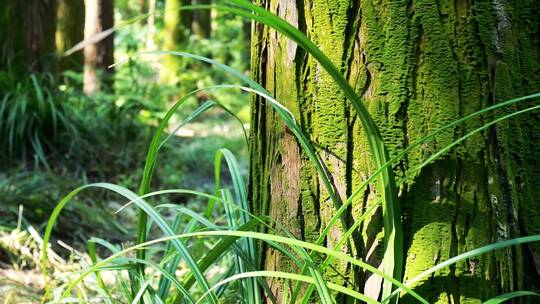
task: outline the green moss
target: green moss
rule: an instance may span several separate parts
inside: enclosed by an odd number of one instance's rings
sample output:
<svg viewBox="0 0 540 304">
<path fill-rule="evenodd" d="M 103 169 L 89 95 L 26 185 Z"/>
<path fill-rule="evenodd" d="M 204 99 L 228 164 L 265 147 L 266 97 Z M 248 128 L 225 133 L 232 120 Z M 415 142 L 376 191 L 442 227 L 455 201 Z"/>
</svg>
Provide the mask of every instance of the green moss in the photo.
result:
<svg viewBox="0 0 540 304">
<path fill-rule="evenodd" d="M 505 13 L 515 26 L 505 28 L 502 12 L 491 0 L 471 2 L 430 1 L 426 0 L 310 1 L 310 5 L 298 6 L 298 1 L 270 1 L 269 7 L 287 20 L 296 24 L 341 68 L 367 105 L 383 136 L 391 154 L 395 154 L 412 142 L 458 118 L 505 99 L 539 90 L 540 42 L 530 38 L 530 34 L 540 32 L 533 0 L 509 4 L 504 2 Z M 529 144 L 540 140 L 540 127 L 533 122 L 539 117 L 535 114 L 507 122 L 468 140 L 416 174 L 400 188 L 407 242 L 405 273 L 407 279 L 452 256 L 504 238 L 540 231 L 540 149 Z M 350 195 L 373 172 L 362 126 L 338 88 L 315 61 L 275 32 L 261 29 L 256 30 L 254 75 L 290 109 L 315 143 L 343 197 Z M 309 241 L 315 240 L 334 212 L 329 199 L 307 158 L 302 154 L 299 178 L 298 215 L 294 220 L 286 214 L 291 202 L 271 192 L 271 173 L 286 179 L 293 174 L 284 164 L 286 130 L 273 113 L 259 104 L 254 104 L 252 162 L 252 197 L 262 213 L 272 214 L 281 208 L 278 218 L 289 227 L 299 230 L 302 237 Z M 478 303 L 500 292 L 528 286 L 523 274 L 529 272 L 520 250 L 506 250 L 461 262 L 416 284 L 418 291 L 433 303 Z M 396 166 L 398 176 L 403 177 L 434 153 L 458 138 L 504 112 L 469 121 L 462 126 L 444 133 L 412 152 Z M 360 226 L 352 251 L 365 259 L 371 249 L 369 261 L 376 265 L 380 262 L 382 253 L 381 242 L 381 216 L 380 211 Z M 362 291 L 367 275 L 336 261 L 325 277 L 330 281 L 355 285 Z M 370 187 L 351 205 L 350 218 L 358 218 L 379 195 Z M 325 242 L 332 245 L 342 232 L 335 229 Z M 415 303 L 410 297 L 404 297 L 404 303 Z M 514 29 L 529 28 L 529 32 Z"/>
</svg>

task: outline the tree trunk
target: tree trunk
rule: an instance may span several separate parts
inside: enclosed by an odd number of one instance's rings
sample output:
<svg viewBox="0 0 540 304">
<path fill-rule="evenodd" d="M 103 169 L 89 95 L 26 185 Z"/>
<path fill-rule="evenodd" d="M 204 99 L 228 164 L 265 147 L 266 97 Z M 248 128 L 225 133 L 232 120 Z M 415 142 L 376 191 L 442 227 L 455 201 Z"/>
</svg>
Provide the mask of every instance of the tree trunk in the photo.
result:
<svg viewBox="0 0 540 304">
<path fill-rule="evenodd" d="M 144 15 L 148 13 L 148 4 L 147 0 L 139 0 L 139 11 L 140 15 Z M 141 25 L 143 26 L 146 24 L 146 20 L 144 19 L 141 20 Z"/>
<path fill-rule="evenodd" d="M 56 47 L 57 53 L 60 58 L 58 64 L 59 71 L 72 70 L 82 70 L 84 60 L 83 52 L 76 52 L 67 57 L 63 57 L 63 53 L 84 39 L 84 27 L 85 13 L 84 2 L 80 0 L 59 0 L 57 11 L 56 43 Z"/>
<path fill-rule="evenodd" d="M 155 44 L 154 37 L 156 33 L 155 20 L 156 5 L 157 0 L 149 0 L 148 5 L 148 15 L 149 13 L 147 25 L 148 27 L 148 33 L 146 41 L 146 47 L 149 51 L 155 49 Z"/>
<path fill-rule="evenodd" d="M 56 23 L 56 0 L 33 0 L 25 1 L 5 0 L 2 4 L 0 19 L 0 39 L 2 42 L 2 47 L 0 51 L 2 66 L 9 67 L 12 73 L 16 70 L 29 70 L 35 72 L 40 72 L 54 69 L 55 59 L 55 48 L 54 39 Z"/>
<path fill-rule="evenodd" d="M 87 45 L 84 49 L 84 93 L 91 94 L 106 87 L 112 88 L 112 76 L 114 70 L 108 67 L 114 63 L 114 34 L 112 33 L 98 42 Z M 114 0 L 85 0 L 85 27 L 84 31 L 85 39 L 92 37 L 99 33 L 106 31 L 114 26 Z"/>
<path fill-rule="evenodd" d="M 290 1 L 268 0 L 261 4 L 304 31 L 340 69 L 364 101 L 377 124 L 392 156 L 431 132 L 465 115 L 510 98 L 540 91 L 540 9 L 535 0 L 511 1 L 456 1 L 394 0 Z M 505 121 L 465 142 L 417 173 L 412 170 L 433 154 L 463 135 L 492 120 L 493 116 L 488 115 L 437 136 L 435 140 L 411 151 L 395 168 L 398 179 L 410 174 L 410 179 L 399 188 L 405 233 L 405 253 L 404 281 L 441 262 L 466 251 L 505 239 L 540 233 L 540 151 L 539 112 Z M 354 110 L 331 78 L 314 59 L 280 34 L 261 26 L 256 26 L 252 46 L 252 74 L 292 112 L 316 146 L 344 200 L 373 172 L 365 135 Z M 287 227 L 299 238 L 314 242 L 335 211 L 315 171 L 295 139 L 275 113 L 261 99 L 253 103 L 250 190 L 250 198 L 256 213 L 269 215 Z M 414 285 L 415 289 L 431 303 L 478 303 L 500 293 L 540 286 L 540 246 L 534 244 L 500 251 L 471 259 L 440 271 Z M 382 259 L 382 222 L 380 211 L 361 225 L 353 248 L 344 249 L 378 267 Z M 325 273 L 327 280 L 341 285 L 350 286 L 375 297 L 379 294 L 380 280 L 338 261 Z M 262 259 L 263 267 L 270 270 L 297 271 L 285 257 L 265 246 Z M 376 200 L 376 190 L 371 187 L 352 204 L 347 217 L 356 220 Z M 332 247 L 343 232 L 336 227 L 328 236 L 324 245 Z M 282 281 L 272 280 L 269 285 L 278 293 L 290 292 Z M 522 105 L 497 112 L 497 117 L 519 109 Z M 416 303 L 406 295 L 402 303 Z"/>
<path fill-rule="evenodd" d="M 251 48 L 251 41 L 252 27 L 253 23 L 249 20 L 244 20 L 243 27 L 244 40 L 245 42 L 246 50 L 250 50 Z M 251 55 L 249 51 L 246 51 L 242 53 L 244 53 L 247 60 L 248 63 L 250 60 Z"/>
<path fill-rule="evenodd" d="M 202 38 L 210 38 L 211 34 L 211 10 L 207 9 L 200 9 L 193 12 L 193 19 L 192 30 L 194 34 Z M 210 5 L 212 1 L 208 0 L 194 0 L 192 4 L 203 5 Z"/>
<path fill-rule="evenodd" d="M 165 36 L 163 50 L 170 51 L 181 51 L 182 46 L 184 46 L 188 38 L 191 31 L 192 17 L 192 11 L 180 10 L 183 5 L 191 5 L 191 0 L 165 0 L 164 27 Z M 181 60 L 178 56 L 166 55 L 163 58 L 163 62 L 160 75 L 161 81 L 165 83 L 175 83 L 178 79 L 178 75 L 181 69 Z"/>
</svg>

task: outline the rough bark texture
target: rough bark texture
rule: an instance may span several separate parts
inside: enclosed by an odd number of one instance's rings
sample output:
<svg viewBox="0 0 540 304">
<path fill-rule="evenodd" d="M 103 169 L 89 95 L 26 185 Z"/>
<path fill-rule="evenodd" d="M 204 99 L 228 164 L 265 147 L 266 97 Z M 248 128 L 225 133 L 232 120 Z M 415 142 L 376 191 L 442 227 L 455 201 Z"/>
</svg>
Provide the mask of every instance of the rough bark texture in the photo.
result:
<svg viewBox="0 0 540 304">
<path fill-rule="evenodd" d="M 165 37 L 164 39 L 163 50 L 170 51 L 181 51 L 183 46 L 186 42 L 191 31 L 192 17 L 192 11 L 180 10 L 182 6 L 191 4 L 191 0 L 165 0 L 164 27 Z M 172 83 L 176 82 L 182 66 L 182 61 L 180 57 L 171 55 L 165 55 L 163 58 L 163 63 L 160 72 L 160 80 L 165 83 Z"/>
<path fill-rule="evenodd" d="M 304 31 L 343 72 L 370 110 L 392 155 L 432 131 L 460 117 L 507 99 L 540 91 L 540 8 L 536 0 L 433 1 L 429 0 L 316 0 L 312 1 L 268 0 L 259 3 Z M 483 245 L 519 236 L 540 233 L 540 139 L 539 112 L 506 121 L 468 140 L 414 175 L 412 169 L 457 138 L 491 120 L 492 116 L 485 116 L 440 135 L 434 140 L 414 150 L 395 167 L 399 178 L 411 174 L 411 178 L 400 189 L 406 243 L 405 280 L 453 256 Z M 312 57 L 274 31 L 256 25 L 252 46 L 252 70 L 254 77 L 290 109 L 319 148 L 319 153 L 328 166 L 342 198 L 349 196 L 372 172 L 366 138 L 353 109 L 330 77 Z M 316 174 L 291 133 L 262 99 L 253 104 L 250 198 L 257 213 L 270 215 L 286 226 L 301 239 L 314 242 L 335 211 Z M 463 262 L 439 272 L 415 285 L 416 290 L 433 303 L 476 303 L 503 292 L 540 286 L 540 247 L 536 244 L 499 251 Z M 377 266 L 381 260 L 382 225 L 379 212 L 362 225 L 354 248 L 345 249 Z M 325 274 L 328 280 L 374 295 L 380 290 L 378 280 L 337 261 Z M 263 263 L 265 268 L 291 271 L 290 260 L 268 248 L 264 248 Z M 376 198 L 376 191 L 371 188 L 354 202 L 348 216 L 357 219 Z M 343 232 L 336 226 L 324 244 L 331 247 Z M 290 292 L 282 282 L 276 280 L 269 282 L 277 293 Z M 525 106 L 520 105 L 496 112 L 497 117 Z M 403 303 L 415 303 L 412 299 L 404 296 Z"/>
<path fill-rule="evenodd" d="M 56 23 L 56 0 L 30 0 L 26 1 L 4 0 L 2 4 L 0 15 L 0 36 L 3 46 L 0 50 L 2 65 L 6 67 L 9 65 L 11 69 L 19 69 L 30 70 L 34 72 L 40 72 L 54 68 L 55 60 L 55 48 L 54 39 Z"/>
<path fill-rule="evenodd" d="M 69 70 L 82 70 L 84 57 L 83 52 L 75 52 L 69 56 L 63 57 L 63 53 L 84 39 L 85 10 L 84 1 L 78 0 L 59 0 L 57 11 L 56 44 L 56 49 L 59 56 L 58 68 L 60 71 Z"/>
<path fill-rule="evenodd" d="M 114 34 L 113 33 L 96 43 L 87 45 L 84 49 L 84 90 L 86 94 L 91 94 L 102 89 L 103 85 L 111 86 L 111 79 L 114 69 L 108 67 L 114 63 Z M 114 26 L 114 0 L 85 0 L 85 27 L 84 31 L 85 39 L 95 36 L 97 34 L 107 30 Z"/>
</svg>

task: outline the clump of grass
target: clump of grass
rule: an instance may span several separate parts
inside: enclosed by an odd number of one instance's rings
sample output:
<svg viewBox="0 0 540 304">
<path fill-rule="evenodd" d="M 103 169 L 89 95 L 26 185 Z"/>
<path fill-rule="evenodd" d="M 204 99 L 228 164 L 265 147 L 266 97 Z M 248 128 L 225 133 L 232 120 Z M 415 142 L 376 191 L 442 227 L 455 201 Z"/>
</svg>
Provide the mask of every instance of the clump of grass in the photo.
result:
<svg viewBox="0 0 540 304">
<path fill-rule="evenodd" d="M 101 271 L 112 268 L 103 268 L 109 262 L 113 262 L 124 254 L 141 248 L 145 248 L 151 245 L 176 239 L 200 236 L 220 235 L 229 237 L 230 238 L 215 244 L 211 255 L 205 255 L 199 259 L 200 263 L 196 266 L 199 272 L 203 272 L 209 267 L 216 264 L 219 256 L 228 254 L 240 257 L 245 264 L 255 266 L 251 269 L 256 269 L 257 261 L 250 257 L 240 248 L 232 251 L 231 247 L 239 237 L 244 237 L 250 239 L 261 239 L 267 242 L 273 246 L 279 246 L 275 243 L 281 242 L 288 245 L 299 246 L 301 248 L 323 252 L 334 258 L 338 258 L 346 260 L 361 267 L 367 268 L 399 286 L 399 290 L 404 289 L 411 292 L 406 286 L 414 282 L 412 281 L 405 285 L 368 265 L 351 257 L 349 257 L 340 252 L 313 244 L 305 243 L 296 240 L 286 231 L 278 231 L 270 230 L 276 234 L 284 234 L 288 237 L 279 237 L 275 238 L 272 234 L 262 234 L 251 231 L 239 232 L 235 230 L 239 227 L 234 224 L 234 219 L 239 218 L 239 214 L 233 211 L 238 211 L 246 215 L 249 209 L 245 207 L 241 208 L 234 202 L 246 201 L 242 197 L 245 192 L 245 186 L 243 186 L 232 157 L 229 152 L 222 151 L 218 154 L 216 164 L 216 193 L 221 193 L 221 197 L 213 195 L 201 193 L 197 193 L 191 190 L 183 190 L 179 189 L 175 190 L 163 191 L 156 193 L 149 193 L 140 197 L 125 189 L 114 185 L 102 184 L 89 186 L 96 187 L 103 187 L 120 193 L 129 198 L 131 203 L 138 203 L 141 208 L 155 221 L 160 222 L 160 226 L 164 231 L 168 231 L 167 224 L 160 219 L 160 215 L 152 210 L 151 206 L 142 203 L 141 201 L 155 195 L 169 193 L 190 193 L 203 196 L 209 198 L 209 206 L 215 206 L 216 202 L 221 202 L 227 211 L 228 222 L 228 226 L 223 227 L 222 230 L 194 232 L 188 233 L 191 231 L 197 231 L 195 222 L 189 226 L 196 230 L 184 230 L 189 234 L 176 236 L 172 233 L 168 232 L 168 237 L 148 242 L 144 242 L 129 248 L 122 252 L 118 252 L 114 255 L 93 266 L 93 269 L 89 269 L 83 276 L 92 274 L 95 271 Z M 233 272 L 227 272 L 228 279 L 223 278 L 220 282 L 213 285 L 216 288 L 201 289 L 200 294 L 210 294 L 213 290 L 233 281 L 234 279 L 259 278 L 263 276 L 287 278 L 293 280 L 310 283 L 311 282 L 315 283 L 316 274 L 324 270 L 324 264 L 315 266 L 311 265 L 311 269 L 319 267 L 319 270 L 312 270 L 311 276 L 307 276 L 299 274 L 260 272 L 256 270 L 246 272 L 247 269 L 238 267 L 237 271 Z M 231 166 L 233 175 L 236 182 L 235 189 L 238 191 L 234 197 L 227 189 L 219 189 L 221 168 L 219 169 L 220 160 L 222 152 L 226 154 L 233 165 Z M 437 267 L 444 267 L 463 259 L 499 248 L 526 242 L 537 241 L 539 236 L 514 240 L 504 243 L 491 245 L 450 261 Z M 190 216 L 196 220 L 196 222 L 204 224 L 203 229 L 215 229 L 219 227 L 208 220 L 210 219 L 191 213 Z M 268 220 L 251 215 L 242 220 L 245 224 L 249 217 L 256 219 L 255 222 L 247 223 L 252 225 L 250 231 L 267 221 Z M 296 261 L 299 267 L 305 266 L 304 262 L 290 252 L 289 250 L 282 247 L 277 247 L 283 252 L 292 259 Z M 319 282 L 318 292 L 329 295 L 328 290 L 336 290 L 336 286 L 330 285 L 324 287 L 325 282 Z M 156 267 L 161 273 L 161 282 L 168 280 L 170 281 L 172 271 L 165 271 L 163 267 Z M 130 266 L 113 266 L 111 267 L 118 270 L 134 271 L 135 262 Z M 361 294 L 357 294 L 354 290 L 340 290 L 337 291 L 342 291 L 351 296 L 366 300 Z M 186 291 L 190 289 L 183 286 L 184 291 L 178 293 L 173 297 L 177 298 L 180 293 L 184 298 L 188 297 L 188 302 L 193 300 L 187 296 L 190 292 Z M 188 287 L 194 288 L 194 282 L 193 275 L 188 275 L 188 278 L 184 281 Z M 167 252 L 170 254 L 170 260 L 178 248 L 178 246 L 168 246 Z M 133 261 L 147 265 L 150 262 L 140 262 L 147 260 L 154 260 L 147 256 L 145 260 L 138 260 Z M 144 282 L 136 286 L 142 286 L 148 288 L 152 284 Z M 52 227 L 51 223 L 54 223 L 54 218 L 58 213 L 54 213 L 48 227 Z M 428 303 L 418 295 L 419 302 Z M 176 269 L 178 262 L 167 264 L 170 265 L 177 265 L 171 268 Z M 72 195 L 61 203 L 66 204 Z M 73 281 L 68 290 L 77 284 Z M 212 211 L 207 211 L 205 215 L 212 215 Z M 177 283 L 172 285 L 181 290 Z M 309 255 L 304 255 L 303 256 L 309 260 Z M 435 271 L 440 268 L 434 268 L 430 271 Z M 327 297 L 326 299 L 331 302 L 331 298 Z M 189 213 L 186 209 L 183 213 Z M 50 230 L 46 235 L 50 235 Z M 70 292 L 65 292 L 67 296 Z M 232 207 L 227 209 L 225 206 Z M 249 88 L 243 88 L 249 91 Z M 158 206 L 156 209 L 162 208 Z M 244 228 L 247 226 L 239 226 Z"/>
<path fill-rule="evenodd" d="M 230 0 L 227 5 L 211 6 L 257 21 L 273 28 L 296 42 L 321 63 L 341 88 L 356 110 L 367 133 L 375 172 L 361 188 L 376 180 L 382 194 L 380 203 L 383 207 L 385 242 L 384 267 L 382 271 L 338 249 L 346 243 L 352 232 L 369 212 L 349 225 L 342 221 L 346 232 L 335 248 L 327 248 L 320 245 L 332 226 L 338 221 L 354 195 L 342 203 L 324 168 L 324 164 L 316 152 L 315 146 L 303 132 L 291 113 L 276 100 L 265 89 L 242 73 L 208 58 L 181 52 L 154 52 L 150 54 L 176 55 L 205 62 L 243 81 L 247 85 L 235 87 L 263 97 L 294 134 L 318 172 L 334 203 L 336 215 L 324 229 L 319 240 L 313 243 L 297 240 L 292 234 L 270 218 L 251 214 L 244 181 L 236 160 L 230 151 L 222 149 L 217 152 L 215 160 L 215 193 L 204 193 L 186 189 L 176 189 L 151 192 L 152 181 L 167 124 L 173 115 L 193 92 L 184 97 L 169 110 L 161 121 L 149 146 L 142 181 L 137 194 L 126 188 L 108 183 L 89 184 L 76 189 L 62 200 L 52 214 L 45 231 L 42 263 L 43 275 L 47 278 L 47 246 L 58 215 L 74 196 L 87 188 L 104 188 L 125 197 L 128 201 L 122 209 L 133 205 L 139 209 L 136 245 L 121 249 L 102 240 L 95 239 L 90 242 L 104 246 L 112 252 L 107 258 L 99 259 L 92 248 L 93 264 L 56 293 L 55 302 L 71 296 L 74 289 L 89 276 L 96 276 L 99 283 L 101 273 L 107 271 L 126 273 L 130 281 L 120 279 L 122 294 L 126 302 L 165 303 L 218 303 L 227 287 L 238 281 L 236 288 L 242 295 L 241 303 L 262 303 L 262 292 L 272 303 L 277 301 L 264 278 L 272 277 L 310 284 L 301 301 L 307 303 L 312 292 L 316 290 L 321 303 L 336 303 L 331 292 L 338 292 L 368 303 L 386 303 L 399 300 L 399 294 L 410 293 L 419 303 L 429 303 L 411 288 L 412 284 L 438 270 L 466 259 L 510 246 L 540 241 L 540 235 L 518 238 L 481 247 L 440 263 L 407 282 L 402 282 L 403 249 L 399 207 L 396 191 L 398 183 L 392 173 L 392 165 L 413 148 L 429 141 L 437 134 L 456 125 L 502 107 L 539 97 L 540 93 L 512 100 L 474 113 L 428 135 L 393 158 L 389 157 L 377 128 L 359 98 L 337 69 L 316 46 L 311 43 L 304 35 L 281 19 L 246 1 Z M 322 276 L 331 259 L 340 259 L 383 278 L 384 286 L 380 301 L 370 298 L 355 290 L 325 282 Z M 255 240 L 265 242 L 288 258 L 300 269 L 300 273 L 291 273 L 259 270 L 259 253 Z M 208 201 L 206 211 L 199 213 L 174 205 L 154 205 L 151 201 L 152 197 L 171 193 L 183 193 L 203 197 Z M 498 122 L 540 108 L 536 105 L 495 119 L 465 135 L 424 162 L 419 168 L 426 165 L 446 151 L 472 135 Z M 221 185 L 221 158 L 226 161 L 233 184 L 232 190 Z M 182 127 L 219 103 L 215 101 L 203 104 L 184 120 Z M 519 296 L 539 295 L 530 291 L 519 291 L 490 299 L 485 303 L 497 303 Z M 293 298 L 280 300 L 296 303 L 302 285 L 295 284 Z M 105 302 L 110 301 L 107 285 L 100 283 L 101 293 L 105 295 Z M 149 232 L 155 225 L 161 232 L 157 238 L 150 239 Z M 321 264 L 314 261 L 315 254 L 322 254 L 327 257 Z M 179 268 L 189 272 L 179 278 L 174 274 Z M 223 268 L 222 272 L 208 274 L 211 267 Z M 175 215 L 171 218 L 165 217 L 162 210 L 169 210 Z M 187 225 L 180 229 L 181 218 L 187 218 Z M 256 232 L 264 226 L 268 233 Z M 207 6 L 197 6 L 192 8 L 210 8 Z"/>
<path fill-rule="evenodd" d="M 63 107 L 55 98 L 55 92 L 53 76 L 47 73 L 39 74 L 30 74 L 26 77 L 19 79 L 8 70 L 0 73 L 0 91 L 4 93 L 0 97 L 0 154 L 4 157 L 20 156 L 33 158 L 38 157 L 40 161 L 45 161 L 45 150 L 50 147 L 60 131 L 69 128 L 69 124 L 64 113 Z"/>
</svg>

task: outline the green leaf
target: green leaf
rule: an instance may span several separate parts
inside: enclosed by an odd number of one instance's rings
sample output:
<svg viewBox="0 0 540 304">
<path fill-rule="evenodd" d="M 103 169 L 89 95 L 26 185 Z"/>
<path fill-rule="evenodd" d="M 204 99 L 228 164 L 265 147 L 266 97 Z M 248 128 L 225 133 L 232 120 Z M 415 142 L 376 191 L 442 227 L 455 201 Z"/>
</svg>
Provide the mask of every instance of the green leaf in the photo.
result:
<svg viewBox="0 0 540 304">
<path fill-rule="evenodd" d="M 447 260 L 423 272 L 411 279 L 406 282 L 404 286 L 411 287 L 415 283 L 437 271 L 461 261 L 493 251 L 511 246 L 533 242 L 537 242 L 540 241 L 540 235 L 535 235 L 531 236 L 523 237 L 502 241 L 497 243 L 491 244 L 478 248 L 469 251 Z M 401 287 L 394 291 L 392 295 L 382 300 L 383 304 L 392 298 L 390 297 L 399 293 Z"/>
<path fill-rule="evenodd" d="M 144 212 L 153 219 L 161 230 L 168 236 L 174 236 L 175 233 L 162 217 L 158 214 L 156 210 L 133 192 L 123 187 L 117 185 L 105 183 L 96 183 L 83 186 L 76 189 L 65 197 L 60 202 L 55 208 L 48 221 L 43 239 L 43 244 L 42 271 L 44 276 L 45 282 L 47 282 L 46 269 L 48 243 L 55 223 L 58 216 L 67 203 L 78 193 L 83 190 L 92 187 L 97 188 L 101 188 L 113 191 L 131 200 Z M 171 240 L 173 245 L 182 257 L 194 275 L 200 286 L 205 292 L 209 290 L 209 286 L 203 273 L 198 267 L 196 262 L 184 244 L 180 240 Z M 207 298 L 213 303 L 217 302 L 214 295 Z M 68 291 L 67 291 L 62 295 L 65 297 Z"/>
<path fill-rule="evenodd" d="M 162 242 L 171 241 L 174 239 L 182 239 L 196 237 L 223 236 L 228 237 L 245 237 L 252 238 L 264 241 L 271 245 L 273 242 L 286 244 L 292 247 L 299 247 L 311 250 L 325 254 L 352 264 L 364 269 L 389 281 L 396 286 L 415 297 L 420 303 L 429 304 L 426 300 L 408 287 L 374 267 L 358 259 L 352 257 L 342 252 L 306 242 L 286 237 L 263 233 L 247 231 L 202 231 L 172 236 L 165 237 L 132 246 L 112 255 L 93 265 L 86 270 L 82 272 L 78 278 L 70 283 L 64 292 L 66 294 L 71 291 L 74 287 L 97 268 L 107 264 L 116 258 L 134 250 Z"/>
<path fill-rule="evenodd" d="M 262 277 L 277 278 L 293 280 L 307 283 L 312 284 L 316 284 L 315 279 L 311 277 L 307 276 L 300 275 L 292 273 L 275 271 L 257 271 L 253 272 L 247 272 L 234 275 L 226 279 L 219 282 L 210 289 L 214 290 L 218 288 L 223 285 L 236 280 L 248 278 Z M 379 304 L 381 303 L 368 297 L 352 289 L 343 287 L 343 286 L 332 283 L 328 283 L 328 287 L 333 290 L 347 295 L 369 304 Z M 201 302 L 207 295 L 206 293 L 197 300 L 196 304 Z"/>
<path fill-rule="evenodd" d="M 484 302 L 482 303 L 485 304 L 497 304 L 505 302 L 514 298 L 525 296 L 531 296 L 540 297 L 540 294 L 530 291 L 515 291 L 517 292 L 512 292 L 501 295 L 498 296 Z"/>
</svg>

